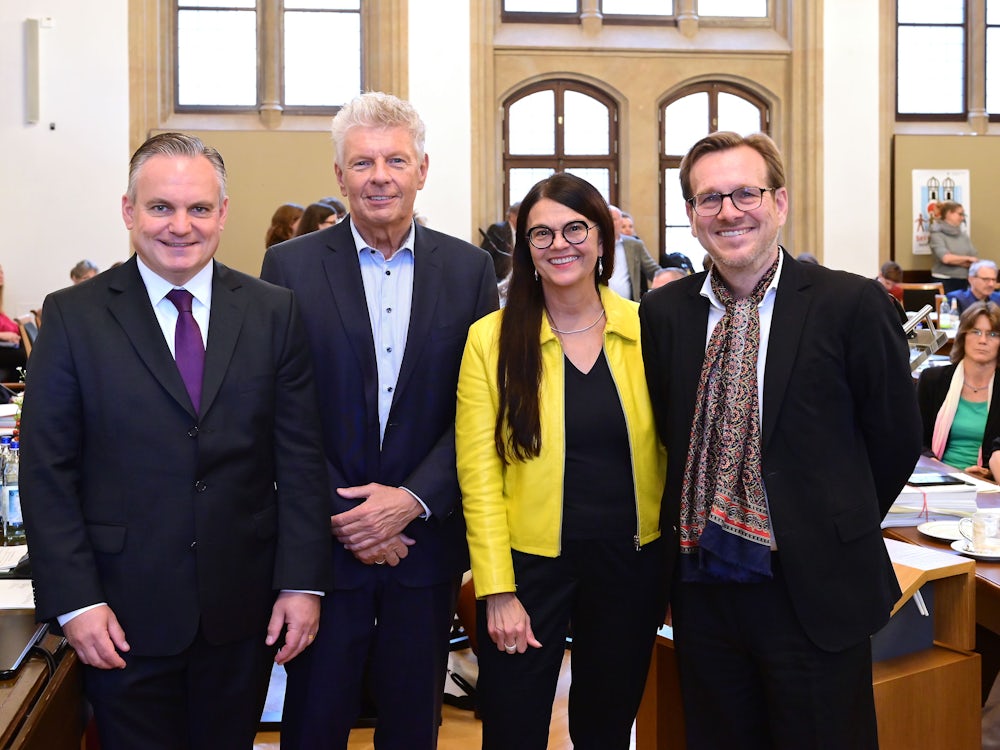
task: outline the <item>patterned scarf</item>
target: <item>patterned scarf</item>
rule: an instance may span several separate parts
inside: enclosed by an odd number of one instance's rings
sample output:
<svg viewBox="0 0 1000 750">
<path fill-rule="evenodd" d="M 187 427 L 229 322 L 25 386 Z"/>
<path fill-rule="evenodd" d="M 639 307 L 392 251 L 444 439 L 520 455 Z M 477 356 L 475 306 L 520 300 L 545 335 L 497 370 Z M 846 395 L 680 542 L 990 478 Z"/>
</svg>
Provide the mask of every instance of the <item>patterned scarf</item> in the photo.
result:
<svg viewBox="0 0 1000 750">
<path fill-rule="evenodd" d="M 724 316 L 714 328 L 706 350 L 699 384 L 681 495 L 680 535 L 681 553 L 698 556 L 686 567 L 697 580 L 758 581 L 770 578 L 770 527 L 762 477 L 761 442 L 757 372 L 760 333 L 759 305 L 775 275 L 779 262 L 777 258 L 746 299 L 736 300 L 714 268 L 711 275 L 712 290 L 725 308 Z"/>
</svg>

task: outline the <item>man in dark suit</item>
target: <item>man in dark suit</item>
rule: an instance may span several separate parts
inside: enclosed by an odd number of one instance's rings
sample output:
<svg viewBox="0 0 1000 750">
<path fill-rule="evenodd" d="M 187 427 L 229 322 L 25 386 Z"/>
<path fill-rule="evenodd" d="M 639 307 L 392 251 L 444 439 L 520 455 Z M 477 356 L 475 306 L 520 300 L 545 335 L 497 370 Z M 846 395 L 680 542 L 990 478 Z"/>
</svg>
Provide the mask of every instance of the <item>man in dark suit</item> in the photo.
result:
<svg viewBox="0 0 1000 750">
<path fill-rule="evenodd" d="M 496 281 L 500 282 L 507 277 L 511 270 L 511 258 L 514 242 L 514 235 L 520 203 L 519 201 L 511 204 L 507 212 L 507 220 L 493 224 L 485 231 L 480 247 L 489 253 L 493 259 Z"/>
<path fill-rule="evenodd" d="M 656 275 L 662 268 L 650 255 L 642 241 L 622 233 L 623 214 L 619 208 L 612 205 L 609 209 L 614 222 L 616 243 L 614 273 L 608 282 L 609 287 L 623 297 L 638 302 L 642 296 L 649 288 Z"/>
<path fill-rule="evenodd" d="M 978 260 L 969 267 L 968 276 L 969 287 L 963 290 L 947 293 L 948 301 L 957 303 L 959 313 L 964 312 L 969 306 L 978 301 L 990 301 L 1000 305 L 1000 292 L 996 291 L 998 272 L 996 263 L 991 260 Z"/>
<path fill-rule="evenodd" d="M 85 667 L 85 688 L 96 715 L 103 748 L 247 748 L 253 743 L 273 661 L 286 664 L 314 639 L 318 624 L 320 592 L 330 587 L 327 496 L 313 379 L 306 339 L 292 294 L 213 262 L 226 216 L 225 169 L 219 153 L 191 136 L 169 133 L 151 137 L 133 156 L 122 211 L 137 256 L 87 283 L 49 295 L 45 303 L 45 323 L 36 342 L 23 412 L 20 480 L 39 620 L 57 619 Z"/>
<path fill-rule="evenodd" d="M 683 278 L 645 296 L 641 308 L 643 351 L 657 425 L 669 453 L 662 526 L 674 530 L 672 610 L 688 744 L 692 750 L 727 748 L 877 748 L 869 636 L 883 626 L 900 593 L 880 532 L 880 523 L 918 459 L 921 432 L 904 337 L 884 290 L 874 281 L 796 261 L 776 243 L 789 206 L 780 154 L 768 136 L 719 132 L 698 141 L 681 164 L 681 184 L 693 233 L 713 258 L 715 272 Z"/>
<path fill-rule="evenodd" d="M 335 170 L 342 191 L 351 205 L 350 220 L 271 248 L 263 261 L 262 278 L 294 289 L 300 300 L 316 368 L 332 504 L 334 590 L 322 603 L 323 628 L 307 655 L 289 666 L 282 732 L 282 748 L 345 748 L 358 712 L 366 661 L 370 663 L 377 714 L 375 746 L 380 749 L 430 750 L 435 747 L 448 653 L 448 639 L 462 572 L 469 566 L 455 462 L 454 426 L 457 377 L 469 325 L 498 306 L 495 276 L 488 255 L 472 245 L 414 224 L 412 206 L 427 174 L 423 123 L 409 102 L 371 91 L 345 106 L 334 120 Z"/>
</svg>

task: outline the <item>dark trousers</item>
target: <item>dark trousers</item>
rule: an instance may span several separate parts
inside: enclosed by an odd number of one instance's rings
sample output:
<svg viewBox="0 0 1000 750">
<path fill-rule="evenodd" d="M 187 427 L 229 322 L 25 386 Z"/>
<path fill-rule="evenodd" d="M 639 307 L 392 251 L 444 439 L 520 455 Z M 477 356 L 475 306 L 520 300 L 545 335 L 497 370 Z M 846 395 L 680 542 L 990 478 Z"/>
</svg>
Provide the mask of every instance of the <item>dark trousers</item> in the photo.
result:
<svg viewBox="0 0 1000 750">
<path fill-rule="evenodd" d="M 842 652 L 825 652 L 814 645 L 799 625 L 775 554 L 773 581 L 751 584 L 675 583 L 671 602 L 675 641 L 689 750 L 873 750 L 878 747 L 872 680 L 870 639 Z"/>
<path fill-rule="evenodd" d="M 962 291 L 969 287 L 968 279 L 962 278 L 949 278 L 945 279 L 935 279 L 935 281 L 941 281 L 946 294 L 957 291 Z"/>
<path fill-rule="evenodd" d="M 478 602 L 479 658 L 478 700 L 483 722 L 483 750 L 544 750 L 547 746 L 552 706 L 568 632 L 572 628 L 571 684 L 569 696 L 569 731 L 576 750 L 612 750 L 629 748 L 631 727 L 644 689 L 654 637 L 664 618 L 666 594 L 662 539 L 636 551 L 632 540 L 564 541 L 562 554 L 554 559 L 512 551 L 518 597 L 531 619 L 531 628 L 543 647 L 510 656 L 488 638 L 485 601 Z"/>
<path fill-rule="evenodd" d="M 330 591 L 323 599 L 319 632 L 311 647 L 286 666 L 287 682 L 282 720 L 281 743 L 283 750 L 343 750 L 359 714 L 366 663 L 370 671 L 377 715 L 374 743 L 379 750 L 435 750 L 437 739 L 449 649 L 449 636 L 453 620 L 460 578 L 433 586 L 410 588 L 396 582 L 388 565 L 373 570 L 372 583 L 359 589 Z"/>
<path fill-rule="evenodd" d="M 128 666 L 120 670 L 107 670 L 85 667 L 84 676 L 85 691 L 93 707 L 102 750 L 247 750 L 252 747 L 265 701 L 273 660 L 278 648 L 264 645 L 265 634 L 263 628 L 259 637 L 221 646 L 208 644 L 200 634 L 189 648 L 177 656 L 155 657 L 122 654 Z"/>
</svg>

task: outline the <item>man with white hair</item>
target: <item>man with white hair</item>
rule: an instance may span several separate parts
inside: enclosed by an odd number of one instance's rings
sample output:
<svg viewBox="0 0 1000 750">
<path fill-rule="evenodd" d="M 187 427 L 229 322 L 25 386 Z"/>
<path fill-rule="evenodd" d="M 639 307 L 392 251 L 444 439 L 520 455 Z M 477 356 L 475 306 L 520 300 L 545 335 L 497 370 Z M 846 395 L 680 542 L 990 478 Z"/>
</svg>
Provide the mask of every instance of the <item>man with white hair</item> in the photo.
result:
<svg viewBox="0 0 1000 750">
<path fill-rule="evenodd" d="M 642 294 L 647 288 L 661 267 L 649 254 L 643 242 L 633 237 L 625 236 L 622 231 L 623 213 L 617 206 L 609 205 L 615 229 L 615 255 L 614 272 L 608 282 L 609 287 L 623 297 L 638 302 Z"/>
<path fill-rule="evenodd" d="M 968 275 L 969 287 L 963 290 L 952 292 L 947 295 L 949 301 L 957 304 L 959 314 L 976 301 L 991 301 L 1000 305 L 1000 292 L 996 291 L 998 275 L 998 269 L 995 261 L 982 259 L 975 262 L 969 267 Z"/>
</svg>

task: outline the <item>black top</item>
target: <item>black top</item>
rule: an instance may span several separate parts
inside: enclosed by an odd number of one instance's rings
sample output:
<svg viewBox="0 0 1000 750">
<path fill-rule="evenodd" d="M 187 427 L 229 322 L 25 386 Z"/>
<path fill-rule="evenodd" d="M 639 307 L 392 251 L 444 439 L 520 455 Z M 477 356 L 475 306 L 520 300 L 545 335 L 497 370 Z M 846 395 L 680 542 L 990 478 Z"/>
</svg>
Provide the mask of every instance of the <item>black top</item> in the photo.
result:
<svg viewBox="0 0 1000 750">
<path fill-rule="evenodd" d="M 565 433 L 566 455 L 564 481 L 563 537 L 568 540 L 622 538 L 629 538 L 638 533 L 630 448 L 623 408 L 603 349 L 590 372 L 583 374 L 566 357 L 565 376 Z"/>
</svg>

